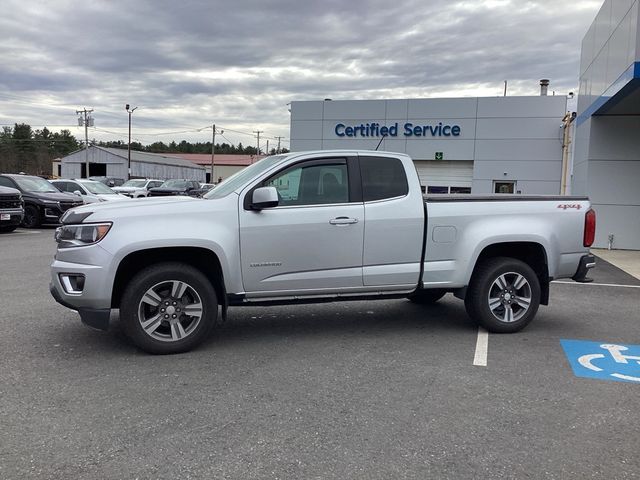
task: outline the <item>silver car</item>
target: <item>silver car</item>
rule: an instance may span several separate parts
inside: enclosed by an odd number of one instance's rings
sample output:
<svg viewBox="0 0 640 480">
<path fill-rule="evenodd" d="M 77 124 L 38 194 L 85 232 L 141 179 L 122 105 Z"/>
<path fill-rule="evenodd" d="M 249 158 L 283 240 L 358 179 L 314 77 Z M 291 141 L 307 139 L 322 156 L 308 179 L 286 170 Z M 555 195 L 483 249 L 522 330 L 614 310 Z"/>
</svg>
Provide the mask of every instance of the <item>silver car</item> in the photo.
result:
<svg viewBox="0 0 640 480">
<path fill-rule="evenodd" d="M 147 197 L 149 193 L 149 189 L 152 188 L 161 186 L 164 182 L 163 180 L 145 179 L 132 179 L 117 187 L 113 187 L 113 190 L 123 195 L 133 198 Z"/>
<path fill-rule="evenodd" d="M 84 203 L 87 204 L 108 201 L 116 201 L 127 200 L 127 197 L 119 194 L 107 186 L 100 182 L 86 179 L 76 179 L 66 180 L 63 179 L 50 181 L 61 191 L 74 194 L 81 197 Z"/>
</svg>

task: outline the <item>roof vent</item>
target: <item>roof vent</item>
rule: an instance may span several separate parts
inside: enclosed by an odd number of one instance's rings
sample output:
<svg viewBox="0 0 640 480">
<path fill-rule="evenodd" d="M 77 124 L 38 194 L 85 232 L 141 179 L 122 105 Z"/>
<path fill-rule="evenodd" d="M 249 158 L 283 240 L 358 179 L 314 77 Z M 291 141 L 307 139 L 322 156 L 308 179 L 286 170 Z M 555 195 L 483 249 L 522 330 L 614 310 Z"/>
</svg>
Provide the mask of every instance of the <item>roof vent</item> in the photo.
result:
<svg viewBox="0 0 640 480">
<path fill-rule="evenodd" d="M 540 82 L 540 95 L 543 96 L 547 96 L 548 87 L 550 82 L 548 79 L 541 79 Z"/>
</svg>

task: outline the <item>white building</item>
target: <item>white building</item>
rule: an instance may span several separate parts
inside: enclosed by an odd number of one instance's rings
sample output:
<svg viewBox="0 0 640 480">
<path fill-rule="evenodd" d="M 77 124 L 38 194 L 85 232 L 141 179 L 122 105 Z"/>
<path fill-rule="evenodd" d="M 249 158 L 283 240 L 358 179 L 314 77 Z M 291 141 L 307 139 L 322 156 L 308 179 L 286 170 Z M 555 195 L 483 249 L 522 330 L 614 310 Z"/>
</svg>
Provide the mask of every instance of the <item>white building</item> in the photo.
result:
<svg viewBox="0 0 640 480">
<path fill-rule="evenodd" d="M 89 164 L 89 176 L 106 176 L 124 179 L 128 179 L 128 151 L 123 149 L 107 148 L 91 145 L 86 153 L 84 149 L 72 153 L 60 159 L 60 171 L 59 176 L 63 178 L 86 178 L 86 154 L 88 154 Z M 174 156 L 135 151 L 131 150 L 131 178 L 150 178 L 164 180 L 173 178 L 194 180 L 204 183 L 206 178 L 205 168 L 187 160 Z"/>
<path fill-rule="evenodd" d="M 428 193 L 489 193 L 560 194 L 563 162 L 563 129 L 561 125 L 567 109 L 566 96 L 519 97 L 330 101 L 300 101 L 291 103 L 291 151 L 348 148 L 382 150 L 406 153 L 413 158 L 423 186 Z"/>
</svg>

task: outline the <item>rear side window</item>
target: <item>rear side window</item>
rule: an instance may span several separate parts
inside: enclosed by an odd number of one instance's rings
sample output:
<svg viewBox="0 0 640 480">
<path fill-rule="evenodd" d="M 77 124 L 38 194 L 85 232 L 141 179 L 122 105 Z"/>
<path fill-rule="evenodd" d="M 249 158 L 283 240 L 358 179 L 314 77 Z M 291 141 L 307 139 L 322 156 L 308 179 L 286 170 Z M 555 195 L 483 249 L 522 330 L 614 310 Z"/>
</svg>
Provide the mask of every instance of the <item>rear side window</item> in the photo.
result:
<svg viewBox="0 0 640 480">
<path fill-rule="evenodd" d="M 396 158 L 374 157 L 360 157 L 360 166 L 362 179 L 363 195 L 364 202 L 404 196 L 408 194 L 408 184 L 404 168 L 401 161 Z"/>
</svg>

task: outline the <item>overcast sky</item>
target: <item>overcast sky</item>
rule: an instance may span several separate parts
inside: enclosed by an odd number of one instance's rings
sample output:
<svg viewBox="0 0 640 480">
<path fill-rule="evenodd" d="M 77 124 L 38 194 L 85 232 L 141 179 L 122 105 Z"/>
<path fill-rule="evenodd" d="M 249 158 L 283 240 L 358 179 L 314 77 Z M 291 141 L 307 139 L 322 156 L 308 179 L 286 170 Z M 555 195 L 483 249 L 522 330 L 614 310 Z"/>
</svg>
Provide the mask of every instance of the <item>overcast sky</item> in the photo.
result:
<svg viewBox="0 0 640 480">
<path fill-rule="evenodd" d="M 540 78 L 550 78 L 550 90 L 562 95 L 577 89 L 581 41 L 603 1 L 513 0 L 462 1 L 440 0 L 241 1 L 90 0 L 80 1 L 3 0 L 0 26 L 2 49 L 0 56 L 0 124 L 29 123 L 33 128 L 68 129 L 79 139 L 84 139 L 84 129 L 77 126 L 76 109 L 94 108 L 95 128 L 90 128 L 89 137 L 101 140 L 127 140 L 126 102 L 138 108 L 133 115 L 132 139 L 147 144 L 157 141 L 209 141 L 212 122 L 226 130 L 222 141 L 256 145 L 253 136 L 234 132 L 264 131 L 261 137 L 289 136 L 288 102 L 298 100 L 502 96 L 504 79 L 508 81 L 508 95 L 538 95 Z"/>
</svg>

